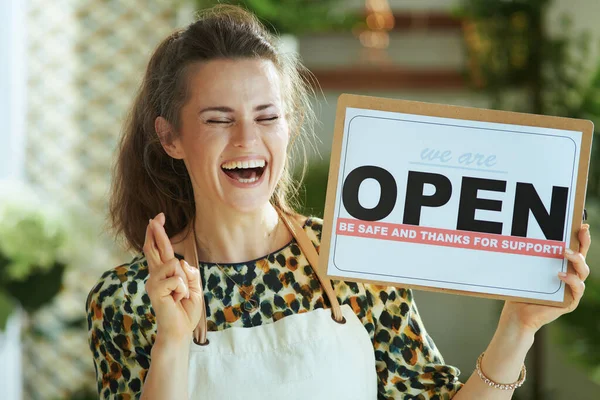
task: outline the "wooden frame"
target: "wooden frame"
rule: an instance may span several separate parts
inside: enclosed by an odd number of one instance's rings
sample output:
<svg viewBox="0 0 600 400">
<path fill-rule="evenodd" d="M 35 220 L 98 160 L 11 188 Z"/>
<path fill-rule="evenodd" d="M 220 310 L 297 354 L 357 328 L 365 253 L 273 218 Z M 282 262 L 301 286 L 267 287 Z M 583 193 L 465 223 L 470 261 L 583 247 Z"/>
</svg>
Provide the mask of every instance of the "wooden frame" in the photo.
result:
<svg viewBox="0 0 600 400">
<path fill-rule="evenodd" d="M 578 131 L 582 132 L 582 136 L 575 196 L 570 237 L 571 249 L 577 251 L 579 246 L 577 234 L 582 219 L 593 132 L 592 121 L 491 110 L 407 101 L 343 94 L 338 101 L 333 144 L 331 156 L 324 222 L 320 252 L 319 269 L 333 279 L 366 282 L 385 286 L 394 285 L 389 282 L 376 280 L 357 279 L 341 276 L 329 275 L 327 270 L 329 262 L 334 219 L 335 198 L 337 190 L 346 110 L 347 107 L 386 111 L 428 116 L 487 122 Z M 565 290 L 565 295 L 562 303 L 527 298 L 432 287 L 417 285 L 406 285 L 401 286 L 419 289 L 497 299 L 507 299 L 532 303 L 563 306 L 569 303 L 569 290 Z M 569 263 L 568 268 L 572 272 L 574 267 Z"/>
</svg>

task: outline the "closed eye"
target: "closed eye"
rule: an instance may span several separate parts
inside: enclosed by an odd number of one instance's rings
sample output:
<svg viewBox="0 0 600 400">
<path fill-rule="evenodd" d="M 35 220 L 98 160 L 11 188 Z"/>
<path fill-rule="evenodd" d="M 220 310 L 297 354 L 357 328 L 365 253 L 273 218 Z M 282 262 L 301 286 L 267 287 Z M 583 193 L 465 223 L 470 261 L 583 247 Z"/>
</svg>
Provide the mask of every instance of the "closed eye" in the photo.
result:
<svg viewBox="0 0 600 400">
<path fill-rule="evenodd" d="M 278 119 L 280 117 L 278 116 L 274 116 L 272 117 L 257 119 L 257 121 L 273 121 Z"/>
<path fill-rule="evenodd" d="M 206 123 L 211 124 L 215 124 L 219 125 L 229 124 L 233 123 L 233 121 L 225 120 L 207 120 Z M 255 121 L 262 122 L 270 122 L 279 119 L 279 116 L 271 116 L 273 117 L 261 118 L 260 118 Z"/>
</svg>

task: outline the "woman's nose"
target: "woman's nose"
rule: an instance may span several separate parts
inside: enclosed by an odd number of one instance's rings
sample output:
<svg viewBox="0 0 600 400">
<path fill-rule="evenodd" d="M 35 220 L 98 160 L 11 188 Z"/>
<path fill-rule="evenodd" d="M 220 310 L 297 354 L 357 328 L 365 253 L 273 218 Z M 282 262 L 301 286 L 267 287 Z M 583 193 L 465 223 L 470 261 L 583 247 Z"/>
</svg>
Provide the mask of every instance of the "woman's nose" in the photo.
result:
<svg viewBox="0 0 600 400">
<path fill-rule="evenodd" d="M 248 122 L 244 121 L 244 122 L 238 124 L 236 128 L 233 140 L 236 147 L 251 147 L 257 143 L 258 139 L 258 128 L 253 122 L 255 121 Z"/>
</svg>

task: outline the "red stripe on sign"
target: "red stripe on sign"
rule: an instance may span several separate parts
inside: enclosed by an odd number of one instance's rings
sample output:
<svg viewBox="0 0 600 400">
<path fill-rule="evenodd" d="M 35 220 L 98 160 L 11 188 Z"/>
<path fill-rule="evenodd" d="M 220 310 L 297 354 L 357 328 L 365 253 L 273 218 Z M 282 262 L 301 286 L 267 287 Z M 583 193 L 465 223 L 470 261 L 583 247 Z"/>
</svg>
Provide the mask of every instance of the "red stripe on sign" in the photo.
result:
<svg viewBox="0 0 600 400">
<path fill-rule="evenodd" d="M 546 240 L 463 231 L 380 222 L 374 222 L 343 218 L 338 218 L 336 231 L 337 235 L 350 236 L 442 246 L 478 250 L 553 258 L 564 258 L 563 254 L 566 243 L 558 241 Z"/>
</svg>

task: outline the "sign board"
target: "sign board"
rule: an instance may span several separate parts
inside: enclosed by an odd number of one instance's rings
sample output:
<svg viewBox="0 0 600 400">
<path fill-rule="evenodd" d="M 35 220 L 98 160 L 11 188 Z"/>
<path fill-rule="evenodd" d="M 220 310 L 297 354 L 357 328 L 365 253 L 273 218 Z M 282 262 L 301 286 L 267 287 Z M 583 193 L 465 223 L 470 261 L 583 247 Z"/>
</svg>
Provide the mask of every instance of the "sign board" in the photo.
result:
<svg viewBox="0 0 600 400">
<path fill-rule="evenodd" d="M 334 141 L 332 151 L 319 265 L 330 278 L 439 291 L 544 304 L 565 304 L 565 285 L 556 275 L 571 268 L 563 255 L 565 246 L 577 251 L 579 245 L 576 234 L 581 226 L 593 130 L 593 125 L 590 121 L 342 94 L 338 102 Z"/>
</svg>

